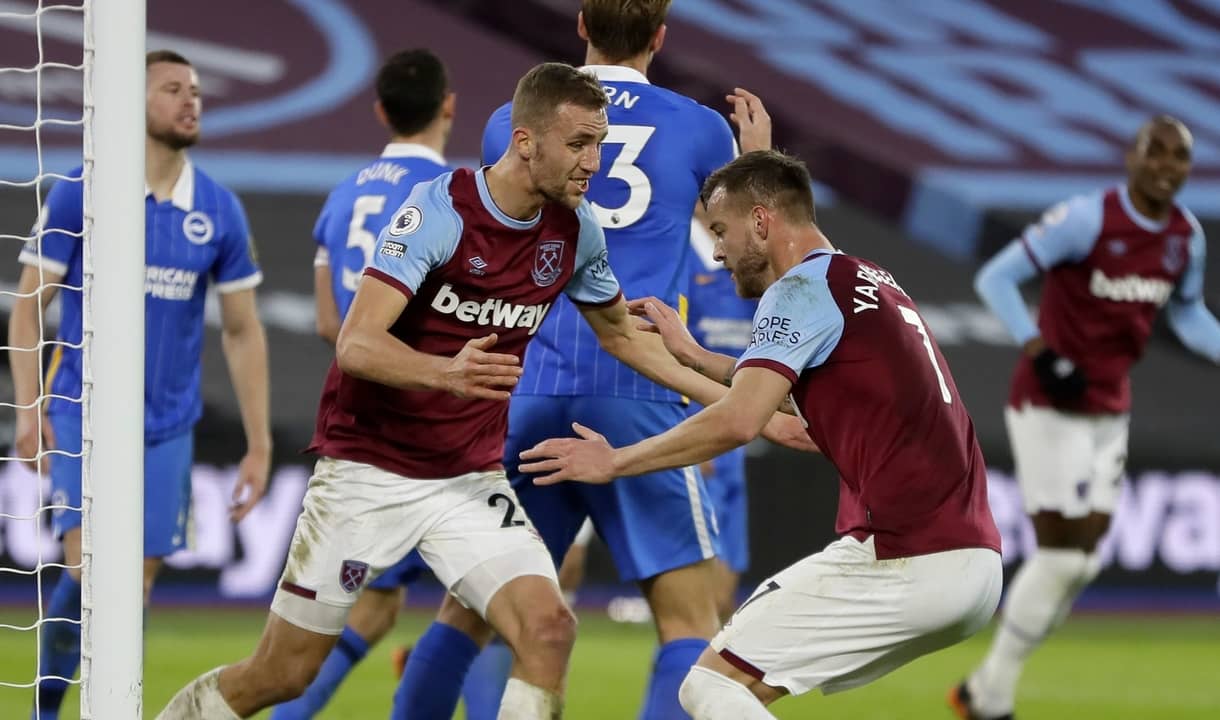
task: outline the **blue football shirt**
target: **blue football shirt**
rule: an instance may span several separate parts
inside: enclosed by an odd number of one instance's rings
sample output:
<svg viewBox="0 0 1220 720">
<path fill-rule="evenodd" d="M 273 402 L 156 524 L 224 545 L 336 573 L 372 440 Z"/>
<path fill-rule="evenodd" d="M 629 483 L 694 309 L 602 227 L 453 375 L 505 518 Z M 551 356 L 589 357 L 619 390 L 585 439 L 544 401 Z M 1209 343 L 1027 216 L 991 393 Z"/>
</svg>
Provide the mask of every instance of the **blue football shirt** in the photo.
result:
<svg viewBox="0 0 1220 720">
<path fill-rule="evenodd" d="M 727 122 L 717 113 L 680 94 L 653 85 L 639 72 L 622 66 L 588 66 L 605 87 L 609 100 L 609 133 L 603 145 L 600 170 L 592 180 L 587 198 L 605 232 L 611 267 L 627 298 L 653 295 L 676 307 L 682 305 L 689 289 L 688 264 L 690 223 L 704 179 L 735 156 L 735 142 Z M 523 376 L 516 390 L 517 394 L 614 396 L 645 400 L 680 402 L 680 395 L 655 384 L 601 350 L 596 337 L 570 300 L 559 298 L 527 352 Z M 511 136 L 511 106 L 506 104 L 495 111 L 486 125 L 482 148 L 484 162 L 493 162 L 503 154 Z"/>
<path fill-rule="evenodd" d="M 253 288 L 263 279 L 255 259 L 247 219 L 238 198 L 187 161 L 168 201 L 158 202 L 146 187 L 145 212 L 145 443 L 155 442 L 187 432 L 203 414 L 200 384 L 206 289 L 210 280 L 221 293 Z M 82 285 L 83 248 L 81 240 L 83 211 L 81 168 L 74 169 L 49 192 L 39 222 L 42 237 L 26 243 L 18 260 L 63 276 L 65 285 Z M 63 344 L 55 348 L 48 370 L 50 393 L 67 398 L 81 397 L 81 351 L 74 347 L 82 341 L 82 292 L 63 289 L 59 339 Z M 49 413 L 80 413 L 78 403 L 58 398 L 50 402 Z M 100 238 L 95 251 L 106 252 Z"/>
<path fill-rule="evenodd" d="M 331 192 L 315 225 L 313 234 L 318 247 L 314 265 L 329 264 L 332 277 L 332 290 L 341 319 L 345 317 L 355 295 L 363 269 L 371 263 L 379 234 L 418 183 L 431 180 L 450 170 L 442 156 L 427 146 L 408 143 L 390 143 L 379 158 L 348 177 Z"/>
</svg>

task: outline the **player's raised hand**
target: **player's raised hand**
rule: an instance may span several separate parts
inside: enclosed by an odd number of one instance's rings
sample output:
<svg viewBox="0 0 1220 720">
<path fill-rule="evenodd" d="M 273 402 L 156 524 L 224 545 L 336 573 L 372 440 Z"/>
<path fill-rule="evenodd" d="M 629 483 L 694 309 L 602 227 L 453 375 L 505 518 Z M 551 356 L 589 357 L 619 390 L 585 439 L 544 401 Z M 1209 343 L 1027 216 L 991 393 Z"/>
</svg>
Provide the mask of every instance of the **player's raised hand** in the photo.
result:
<svg viewBox="0 0 1220 720">
<path fill-rule="evenodd" d="M 698 362 L 698 358 L 703 349 L 693 337 L 676 310 L 655 297 L 644 297 L 627 302 L 628 310 L 633 315 L 646 318 L 649 322 L 640 324 L 640 330 L 659 334 L 667 351 L 681 364 L 687 367 L 692 367 Z"/>
<path fill-rule="evenodd" d="M 762 429 L 761 435 L 769 441 L 798 451 L 820 453 L 820 449 L 812 440 L 806 431 L 804 424 L 798 417 L 777 412 Z"/>
<path fill-rule="evenodd" d="M 443 386 L 445 390 L 461 398 L 500 400 L 508 400 L 522 373 L 519 358 L 513 354 L 487 352 L 498 340 L 497 334 L 493 333 L 486 336 L 468 341 L 461 351 L 447 364 L 443 372 Z"/>
<path fill-rule="evenodd" d="M 594 484 L 606 484 L 614 479 L 613 448 L 602 435 L 574 421 L 572 428 L 582 439 L 568 438 L 546 440 L 523 452 L 519 456 L 524 463 L 518 467 L 523 472 L 533 474 L 550 473 L 533 479 L 536 485 L 548 485 L 570 480 Z"/>
<path fill-rule="evenodd" d="M 759 97 L 742 88 L 734 88 L 733 94 L 726 95 L 726 100 L 734 107 L 729 119 L 739 127 L 739 140 L 740 148 L 743 153 L 759 150 L 769 150 L 772 146 L 772 126 L 771 119 Z"/>
<path fill-rule="evenodd" d="M 265 495 L 270 467 L 270 454 L 264 450 L 256 451 L 252 450 L 247 452 L 239 464 L 237 481 L 233 491 L 230 518 L 233 523 L 241 521 Z"/>
</svg>

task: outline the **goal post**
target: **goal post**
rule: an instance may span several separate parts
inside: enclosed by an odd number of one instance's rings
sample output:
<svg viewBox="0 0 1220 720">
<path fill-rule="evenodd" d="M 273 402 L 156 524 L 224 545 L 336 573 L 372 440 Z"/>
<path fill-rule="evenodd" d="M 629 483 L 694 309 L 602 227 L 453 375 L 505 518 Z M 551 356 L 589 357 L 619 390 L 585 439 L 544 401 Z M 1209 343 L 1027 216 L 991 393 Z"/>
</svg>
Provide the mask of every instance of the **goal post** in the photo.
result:
<svg viewBox="0 0 1220 720">
<path fill-rule="evenodd" d="M 81 719 L 137 720 L 141 717 L 142 689 L 143 619 L 144 261 L 145 48 L 146 0 L 86 0 L 84 11 L 84 157 L 84 371 L 83 386 L 82 551 Z"/>
</svg>

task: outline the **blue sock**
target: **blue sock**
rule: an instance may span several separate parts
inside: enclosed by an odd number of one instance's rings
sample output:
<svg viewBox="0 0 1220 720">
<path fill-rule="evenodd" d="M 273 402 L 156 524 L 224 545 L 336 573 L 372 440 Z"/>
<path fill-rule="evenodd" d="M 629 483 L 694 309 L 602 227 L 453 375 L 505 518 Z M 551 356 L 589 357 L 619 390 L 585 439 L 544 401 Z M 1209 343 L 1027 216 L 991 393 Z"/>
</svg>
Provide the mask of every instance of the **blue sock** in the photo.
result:
<svg viewBox="0 0 1220 720">
<path fill-rule="evenodd" d="M 80 643 L 81 631 L 78 622 L 49 621 L 43 624 L 40 647 L 39 675 L 71 678 L 75 675 L 80 659 Z M 79 622 L 81 615 L 81 585 L 64 570 L 53 590 L 46 612 L 46 618 L 62 618 Z M 60 707 L 69 684 L 64 680 L 46 679 L 39 682 L 37 690 L 37 702 L 41 720 L 57 720 Z"/>
<path fill-rule="evenodd" d="M 454 715 L 465 676 L 479 651 L 478 645 L 464 633 L 441 622 L 433 622 L 412 648 L 405 670 L 394 696 L 391 720 L 450 720 Z"/>
<path fill-rule="evenodd" d="M 355 665 L 367 655 L 369 648 L 368 642 L 349 626 L 345 626 L 336 644 L 324 662 L 314 680 L 302 695 L 294 700 L 276 706 L 272 711 L 271 720 L 307 720 L 319 712 L 333 696 L 344 679 Z"/>
<path fill-rule="evenodd" d="M 669 642 L 659 647 L 655 654 L 652 674 L 646 696 L 645 703 L 640 715 L 640 720 L 690 720 L 690 716 L 681 708 L 678 699 L 678 691 L 689 670 L 709 644 L 707 640 L 696 638 L 684 638 Z"/>
<path fill-rule="evenodd" d="M 497 720 L 501 700 L 511 669 L 513 658 L 512 650 L 500 639 L 496 638 L 480 653 L 471 666 L 461 691 L 466 711 L 466 720 Z"/>
</svg>

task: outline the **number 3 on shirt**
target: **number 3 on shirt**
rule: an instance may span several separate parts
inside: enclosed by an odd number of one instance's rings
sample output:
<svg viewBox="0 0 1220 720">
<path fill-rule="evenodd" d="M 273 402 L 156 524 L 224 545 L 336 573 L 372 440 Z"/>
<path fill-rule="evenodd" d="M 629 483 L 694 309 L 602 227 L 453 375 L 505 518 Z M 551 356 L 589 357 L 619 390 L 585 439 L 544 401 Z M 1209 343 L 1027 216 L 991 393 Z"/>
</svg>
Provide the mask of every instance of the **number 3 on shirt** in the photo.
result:
<svg viewBox="0 0 1220 720">
<path fill-rule="evenodd" d="M 656 127 L 632 125 L 610 125 L 603 144 L 622 144 L 622 149 L 607 172 L 607 176 L 624 182 L 629 187 L 626 201 L 618 208 L 607 208 L 591 201 L 591 206 L 599 223 L 606 229 L 620 229 L 628 227 L 641 219 L 647 210 L 652 196 L 651 182 L 642 169 L 634 164 L 654 131 Z"/>
<path fill-rule="evenodd" d="M 363 254 L 363 265 L 354 271 L 346 267 L 342 269 L 343 276 L 342 280 L 344 288 L 352 292 L 356 291 L 364 267 L 370 264 L 377 241 L 377 235 L 367 230 L 364 225 L 368 217 L 378 215 L 383 212 L 387 198 L 382 195 L 368 195 L 359 197 L 354 201 L 346 248 L 359 248 Z"/>
<path fill-rule="evenodd" d="M 916 311 L 903 305 L 896 305 L 906 323 L 913 325 L 921 336 L 930 362 L 934 370 L 939 383 L 942 399 L 947 404 L 951 404 L 952 398 L 943 373 L 937 361 L 930 337 L 920 317 Z"/>
</svg>

